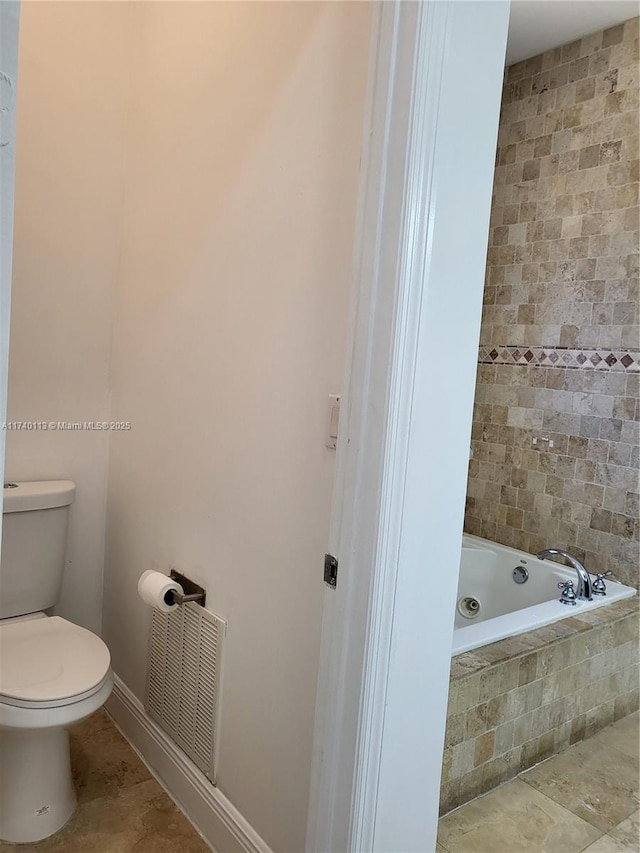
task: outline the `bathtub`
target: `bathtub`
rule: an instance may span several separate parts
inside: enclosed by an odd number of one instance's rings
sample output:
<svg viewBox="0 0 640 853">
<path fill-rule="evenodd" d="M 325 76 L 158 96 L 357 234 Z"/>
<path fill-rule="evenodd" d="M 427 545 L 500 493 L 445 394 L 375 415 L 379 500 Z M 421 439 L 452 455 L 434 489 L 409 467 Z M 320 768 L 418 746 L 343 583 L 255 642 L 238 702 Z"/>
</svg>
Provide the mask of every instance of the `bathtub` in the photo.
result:
<svg viewBox="0 0 640 853">
<path fill-rule="evenodd" d="M 591 602 L 579 601 L 574 606 L 561 604 L 558 586 L 559 581 L 573 580 L 577 589 L 577 573 L 573 568 L 548 560 L 542 561 L 529 554 L 473 536 L 464 534 L 452 650 L 453 656 L 554 622 L 635 595 L 636 590 L 610 579 L 606 579 L 607 591 L 606 596 L 595 596 Z M 526 576 L 526 580 L 520 584 L 515 581 L 514 576 L 521 580 Z"/>
</svg>

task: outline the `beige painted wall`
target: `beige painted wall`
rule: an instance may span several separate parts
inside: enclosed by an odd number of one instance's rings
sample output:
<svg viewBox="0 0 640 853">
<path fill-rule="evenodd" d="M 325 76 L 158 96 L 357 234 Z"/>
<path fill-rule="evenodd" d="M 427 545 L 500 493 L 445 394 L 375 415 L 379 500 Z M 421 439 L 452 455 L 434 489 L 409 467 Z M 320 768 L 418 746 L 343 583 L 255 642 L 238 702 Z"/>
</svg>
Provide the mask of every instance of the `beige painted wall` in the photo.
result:
<svg viewBox="0 0 640 853">
<path fill-rule="evenodd" d="M 59 421 L 72 422 L 108 420 L 111 301 L 118 269 L 124 172 L 125 96 L 129 82 L 129 21 L 131 4 L 31 2 L 22 4 L 20 32 L 15 230 L 8 415 L 8 421 Z M 77 500 L 71 512 L 68 557 L 59 614 L 99 632 L 101 620 L 107 437 L 102 431 L 7 431 L 6 479 L 29 480 L 70 477 L 77 483 Z"/>
<path fill-rule="evenodd" d="M 136 599 L 136 578 L 151 565 L 166 571 L 174 563 L 208 587 L 210 605 L 229 621 L 219 787 L 276 850 L 298 850 L 304 846 L 322 597 L 322 556 L 326 546 L 334 456 L 323 444 L 327 395 L 340 391 L 371 12 L 366 4 L 92 4 L 24 3 L 21 34 L 15 261 L 8 419 L 23 421 L 131 420 L 132 432 L 109 435 L 94 431 L 13 431 L 8 434 L 7 475 L 12 479 L 71 477 L 78 484 L 60 614 L 100 631 L 106 482 L 110 479 L 104 625 L 116 671 L 140 698 L 143 694 L 150 612 Z"/>
<path fill-rule="evenodd" d="M 149 566 L 165 571 L 174 564 L 207 587 L 209 606 L 229 621 L 218 785 L 275 851 L 304 849 L 322 600 L 322 560 L 327 541 L 334 454 L 323 446 L 327 395 L 340 389 L 342 371 L 369 39 L 369 7 L 364 4 L 271 3 L 153 4 L 139 5 L 138 96 L 133 111 L 128 157 L 121 271 L 115 309 L 112 418 L 133 422 L 131 433 L 111 439 L 104 622 L 115 670 L 139 697 L 143 697 L 150 612 L 136 597 L 136 579 Z"/>
</svg>

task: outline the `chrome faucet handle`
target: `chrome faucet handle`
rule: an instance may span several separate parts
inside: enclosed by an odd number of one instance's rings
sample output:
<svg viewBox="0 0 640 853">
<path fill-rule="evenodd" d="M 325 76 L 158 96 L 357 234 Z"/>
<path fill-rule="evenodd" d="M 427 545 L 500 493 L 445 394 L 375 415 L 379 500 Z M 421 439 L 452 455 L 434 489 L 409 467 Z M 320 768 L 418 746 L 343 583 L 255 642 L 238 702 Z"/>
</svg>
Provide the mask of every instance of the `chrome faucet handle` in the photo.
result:
<svg viewBox="0 0 640 853">
<path fill-rule="evenodd" d="M 613 575 L 613 572 L 611 570 L 599 573 L 596 574 L 596 577 L 592 584 L 592 593 L 595 595 L 606 595 L 606 584 L 604 579 Z"/>
<path fill-rule="evenodd" d="M 576 598 L 582 600 L 592 601 L 592 587 L 591 578 L 587 570 L 580 560 L 564 549 L 552 548 L 547 548 L 537 553 L 537 559 L 544 560 L 550 557 L 560 556 L 569 562 L 576 571 L 578 576 L 578 585 L 576 593 Z"/>
<path fill-rule="evenodd" d="M 559 600 L 561 604 L 570 605 L 576 605 L 576 594 L 573 581 L 567 580 L 569 581 L 558 582 L 557 587 L 562 590 L 561 596 Z"/>
</svg>

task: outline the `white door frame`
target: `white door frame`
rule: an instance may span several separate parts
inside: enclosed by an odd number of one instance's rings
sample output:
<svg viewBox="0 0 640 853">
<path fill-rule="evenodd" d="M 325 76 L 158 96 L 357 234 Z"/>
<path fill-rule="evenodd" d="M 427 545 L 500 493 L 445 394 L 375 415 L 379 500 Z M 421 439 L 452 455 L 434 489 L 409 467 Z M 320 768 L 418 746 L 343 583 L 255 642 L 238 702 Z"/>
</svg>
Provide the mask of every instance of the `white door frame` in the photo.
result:
<svg viewBox="0 0 640 853">
<path fill-rule="evenodd" d="M 376 7 L 364 162 L 355 261 L 356 291 L 339 444 L 329 549 L 340 560 L 336 590 L 326 589 L 307 847 L 309 853 L 435 851 L 441 762 L 445 730 L 451 643 L 463 521 L 489 216 L 509 11 L 509 0 L 427 0 L 383 3 Z"/>
<path fill-rule="evenodd" d="M 0 346 L 0 452 L 0 478 L 4 483 L 4 475 L 7 399 L 10 310 L 14 209 L 16 114 L 16 96 L 19 20 L 19 2 L 15 0 L 0 0 L 0 99 L 0 128 Z M 2 517 L 3 490 L 0 490 L 0 522 Z"/>
</svg>

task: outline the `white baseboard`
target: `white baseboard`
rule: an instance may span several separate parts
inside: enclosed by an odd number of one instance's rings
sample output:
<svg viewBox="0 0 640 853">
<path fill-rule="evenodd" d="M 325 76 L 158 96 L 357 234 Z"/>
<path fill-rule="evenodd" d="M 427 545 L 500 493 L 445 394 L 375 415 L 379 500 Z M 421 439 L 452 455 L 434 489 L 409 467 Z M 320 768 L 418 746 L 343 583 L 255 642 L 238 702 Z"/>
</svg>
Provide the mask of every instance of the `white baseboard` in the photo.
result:
<svg viewBox="0 0 640 853">
<path fill-rule="evenodd" d="M 116 674 L 113 692 L 106 704 L 106 709 L 140 756 L 151 772 L 193 824 L 206 842 L 218 853 L 272 853 L 269 847 L 231 802 L 217 789 L 148 715 L 140 702 Z"/>
</svg>

